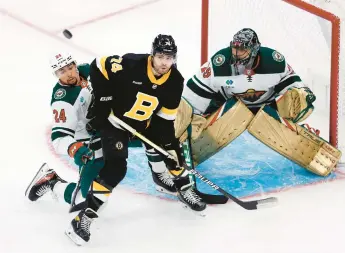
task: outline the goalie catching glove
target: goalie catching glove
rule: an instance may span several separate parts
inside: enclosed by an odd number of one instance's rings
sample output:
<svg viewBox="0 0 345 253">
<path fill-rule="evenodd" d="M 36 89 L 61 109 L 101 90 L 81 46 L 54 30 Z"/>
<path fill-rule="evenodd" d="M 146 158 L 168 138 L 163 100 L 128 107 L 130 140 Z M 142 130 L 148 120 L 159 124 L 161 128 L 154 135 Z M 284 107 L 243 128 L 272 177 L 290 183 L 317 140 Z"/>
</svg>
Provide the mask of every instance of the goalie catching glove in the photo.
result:
<svg viewBox="0 0 345 253">
<path fill-rule="evenodd" d="M 281 117 L 291 121 L 294 123 L 300 122 L 308 118 L 313 111 L 315 107 L 311 104 L 316 100 L 316 97 L 310 89 L 306 87 L 300 88 L 291 88 L 285 92 L 282 96 L 277 99 L 277 106 L 279 114 Z"/>
</svg>

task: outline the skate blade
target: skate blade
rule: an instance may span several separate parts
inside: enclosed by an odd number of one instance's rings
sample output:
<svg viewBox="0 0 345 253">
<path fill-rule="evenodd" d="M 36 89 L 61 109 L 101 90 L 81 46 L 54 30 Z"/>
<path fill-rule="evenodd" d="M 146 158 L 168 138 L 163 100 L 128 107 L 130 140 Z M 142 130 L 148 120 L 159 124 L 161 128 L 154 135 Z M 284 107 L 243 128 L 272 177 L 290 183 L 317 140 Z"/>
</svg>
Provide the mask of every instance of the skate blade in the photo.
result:
<svg viewBox="0 0 345 253">
<path fill-rule="evenodd" d="M 25 196 L 28 196 L 28 194 L 30 191 L 32 187 L 36 182 L 39 177 L 40 177 L 42 173 L 44 173 L 49 170 L 49 168 L 46 163 L 42 163 L 44 164 L 41 166 L 36 174 L 30 183 L 25 192 Z"/>
<path fill-rule="evenodd" d="M 164 188 L 160 186 L 156 185 L 155 187 L 157 191 L 163 193 L 168 194 L 173 196 L 177 196 L 177 192 L 173 192 L 169 191 Z"/>
<path fill-rule="evenodd" d="M 205 209 L 201 211 L 197 211 L 193 210 L 186 204 L 182 202 L 180 202 L 180 204 L 184 209 L 188 209 L 186 210 L 198 216 L 205 217 L 207 216 L 206 209 Z"/>
<path fill-rule="evenodd" d="M 87 242 L 85 241 L 76 234 L 73 229 L 72 225 L 70 225 L 65 231 L 65 235 L 73 242 L 78 246 L 82 246 Z"/>
</svg>

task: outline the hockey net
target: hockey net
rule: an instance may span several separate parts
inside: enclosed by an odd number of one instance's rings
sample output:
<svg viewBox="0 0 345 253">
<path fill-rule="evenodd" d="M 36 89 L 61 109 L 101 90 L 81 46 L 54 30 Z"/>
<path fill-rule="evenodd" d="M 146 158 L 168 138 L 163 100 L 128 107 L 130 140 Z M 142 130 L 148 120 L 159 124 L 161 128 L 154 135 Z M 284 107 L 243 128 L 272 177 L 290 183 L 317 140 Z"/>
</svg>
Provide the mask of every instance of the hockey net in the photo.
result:
<svg viewBox="0 0 345 253">
<path fill-rule="evenodd" d="M 229 45 L 233 35 L 242 28 L 249 27 L 256 31 L 263 46 L 274 48 L 283 54 L 287 61 L 300 76 L 305 84 L 316 94 L 315 109 L 314 113 L 303 123 L 307 123 L 311 126 L 320 130 L 320 136 L 341 150 L 343 154 L 341 164 L 345 163 L 345 0 L 238 0 L 234 1 L 226 0 L 202 0 L 202 30 L 201 61 L 204 62 L 218 50 Z"/>
</svg>

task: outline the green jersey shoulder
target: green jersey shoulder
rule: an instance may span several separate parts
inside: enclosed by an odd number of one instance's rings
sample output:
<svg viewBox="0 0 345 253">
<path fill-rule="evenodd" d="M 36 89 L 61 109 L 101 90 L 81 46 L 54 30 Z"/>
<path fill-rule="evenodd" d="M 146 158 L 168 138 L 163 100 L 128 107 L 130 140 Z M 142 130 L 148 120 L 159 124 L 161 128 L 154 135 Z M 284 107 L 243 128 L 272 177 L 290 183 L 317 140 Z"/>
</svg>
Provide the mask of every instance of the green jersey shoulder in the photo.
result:
<svg viewBox="0 0 345 253">
<path fill-rule="evenodd" d="M 70 104 L 73 105 L 78 97 L 83 87 L 79 86 L 64 86 L 59 83 L 56 83 L 55 88 L 54 86 L 53 91 L 51 99 L 51 105 L 55 102 L 62 101 L 60 102 L 65 102 Z M 80 64 L 82 65 L 78 65 L 78 69 L 79 73 L 83 78 L 88 79 L 90 71 L 90 65 L 88 64 Z"/>
<path fill-rule="evenodd" d="M 214 75 L 215 76 L 230 76 L 232 75 L 231 66 L 230 68 L 231 62 L 231 51 L 230 47 L 225 47 L 227 48 L 224 48 L 215 53 L 211 58 L 211 62 Z"/>
<path fill-rule="evenodd" d="M 285 71 L 286 64 L 285 57 L 280 53 L 276 50 L 266 47 L 261 47 L 256 61 L 254 62 L 253 67 L 255 73 L 260 74 L 268 74 L 281 73 Z M 214 54 L 211 58 L 212 67 L 214 76 L 233 76 L 231 65 L 232 56 L 230 47 L 227 47 L 220 50 Z"/>
<path fill-rule="evenodd" d="M 255 69 L 255 73 L 260 74 L 269 74 L 282 73 L 285 71 L 286 63 L 285 58 L 281 53 L 276 50 L 266 47 L 261 47 L 259 52 L 259 56 L 257 66 L 253 66 Z"/>
<path fill-rule="evenodd" d="M 90 65 L 86 63 L 78 65 L 78 68 L 80 75 L 86 79 L 89 77 L 90 73 Z"/>
</svg>

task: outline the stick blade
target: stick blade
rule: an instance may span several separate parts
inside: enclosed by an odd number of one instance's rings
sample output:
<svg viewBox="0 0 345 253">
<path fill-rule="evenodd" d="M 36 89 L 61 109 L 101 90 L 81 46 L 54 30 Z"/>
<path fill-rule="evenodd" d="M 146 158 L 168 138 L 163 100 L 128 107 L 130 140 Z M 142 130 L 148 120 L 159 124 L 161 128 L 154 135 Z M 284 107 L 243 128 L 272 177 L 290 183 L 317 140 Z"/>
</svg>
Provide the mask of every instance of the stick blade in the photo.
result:
<svg viewBox="0 0 345 253">
<path fill-rule="evenodd" d="M 274 207 L 278 205 L 278 199 L 275 197 L 269 197 L 269 198 L 258 200 L 257 201 L 257 206 L 256 204 L 257 209 L 268 208 Z"/>
</svg>

